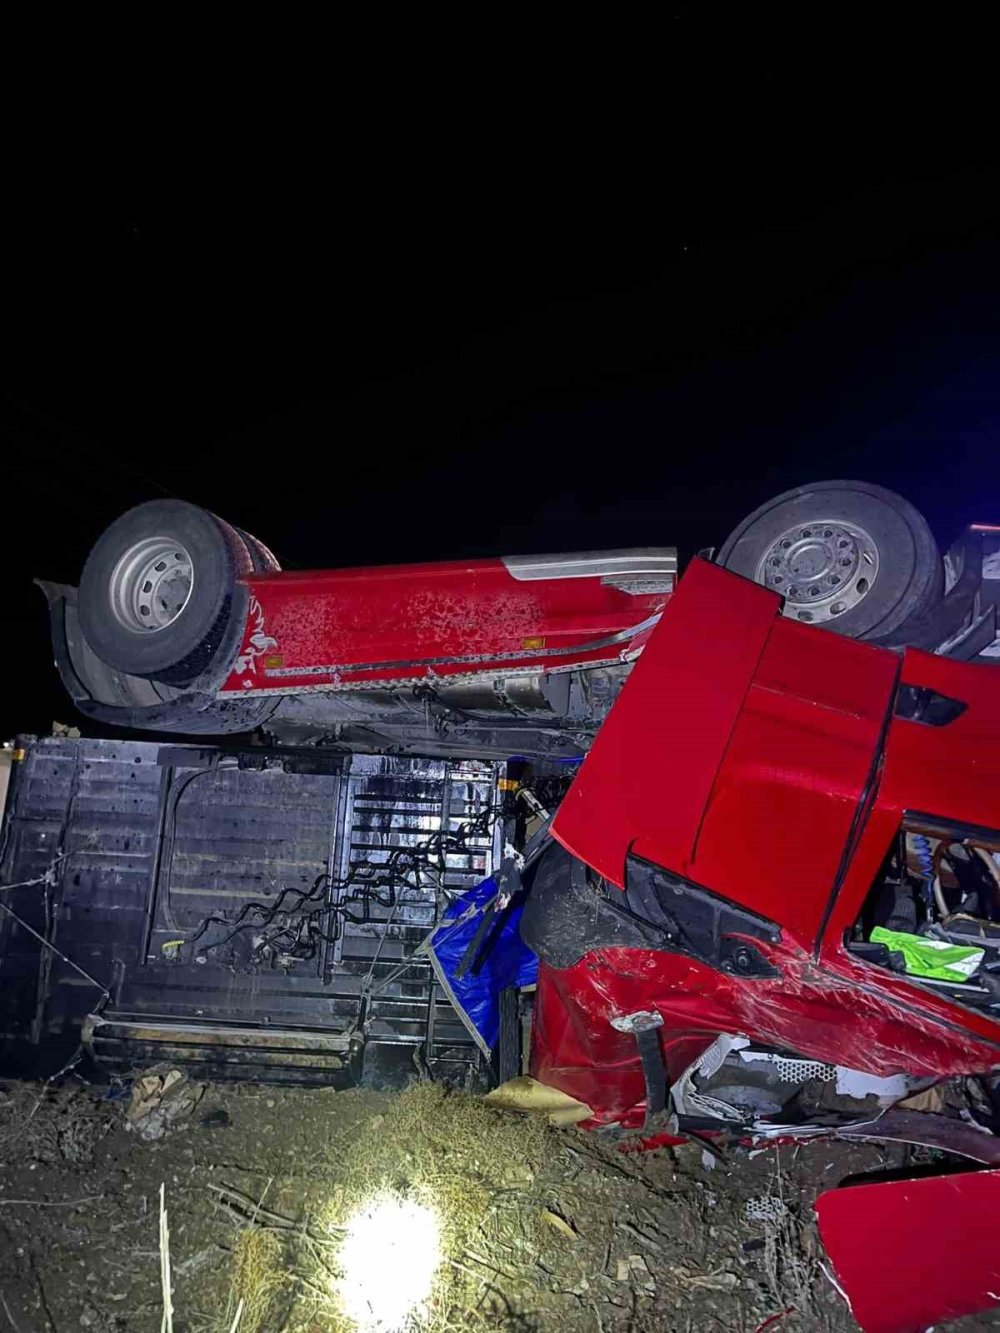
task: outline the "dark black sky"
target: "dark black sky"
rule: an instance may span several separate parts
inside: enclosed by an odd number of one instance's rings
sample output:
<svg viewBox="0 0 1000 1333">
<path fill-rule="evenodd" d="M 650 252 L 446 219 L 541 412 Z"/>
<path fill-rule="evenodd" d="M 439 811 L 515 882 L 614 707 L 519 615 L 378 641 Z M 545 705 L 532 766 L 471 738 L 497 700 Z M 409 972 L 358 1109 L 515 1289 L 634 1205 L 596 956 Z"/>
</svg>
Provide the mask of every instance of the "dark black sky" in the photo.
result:
<svg viewBox="0 0 1000 1333">
<path fill-rule="evenodd" d="M 179 95 L 147 123 L 124 95 L 100 130 L 61 121 L 58 160 L 30 150 L 24 181 L 12 179 L 0 225 L 5 267 L 0 374 L 0 467 L 5 505 L 3 735 L 72 718 L 51 668 L 37 574 L 73 583 L 90 543 L 121 509 L 164 492 L 203 504 L 262 537 L 288 566 L 381 563 L 468 555 L 677 543 L 685 554 L 720 541 L 745 512 L 786 486 L 839 474 L 896 487 L 925 509 L 942 541 L 973 516 L 1000 521 L 1000 186 L 991 151 L 980 151 L 966 130 L 990 104 L 992 81 L 930 49 L 919 61 L 897 44 L 888 63 L 860 42 L 828 49 L 822 17 L 777 39 L 758 22 L 678 7 L 650 59 L 633 68 L 618 52 L 566 60 L 571 77 L 541 98 L 516 61 L 481 79 L 477 65 L 456 85 L 412 65 L 405 85 L 386 73 L 347 92 L 314 84 L 315 101 L 285 101 L 265 79 L 195 111 Z"/>
</svg>

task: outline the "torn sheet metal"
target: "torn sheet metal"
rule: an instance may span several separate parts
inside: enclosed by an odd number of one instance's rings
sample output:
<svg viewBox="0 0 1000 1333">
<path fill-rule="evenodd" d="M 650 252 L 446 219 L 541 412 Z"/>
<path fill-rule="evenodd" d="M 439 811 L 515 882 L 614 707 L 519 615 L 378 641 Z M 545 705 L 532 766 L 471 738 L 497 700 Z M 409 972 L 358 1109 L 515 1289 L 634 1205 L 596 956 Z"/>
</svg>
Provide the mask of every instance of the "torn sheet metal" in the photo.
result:
<svg viewBox="0 0 1000 1333">
<path fill-rule="evenodd" d="M 882 1138 L 879 1128 L 889 1108 L 912 1090 L 912 1081 L 901 1075 L 880 1079 L 845 1066 L 831 1065 L 754 1047 L 747 1038 L 724 1033 L 684 1071 L 671 1088 L 671 1104 L 681 1119 L 709 1119 L 742 1131 L 755 1140 L 802 1139 L 827 1136 L 840 1130 L 828 1113 L 839 1113 L 841 1119 L 854 1112 L 858 1119 L 844 1130 L 860 1137 Z M 826 1106 L 814 1109 L 827 1112 L 812 1121 L 790 1120 L 783 1110 L 784 1102 L 809 1083 L 828 1085 L 834 1095 Z M 900 1113 L 895 1120 L 888 1119 L 889 1132 L 920 1133 L 911 1122 L 929 1122 L 928 1135 L 934 1140 L 933 1122 L 943 1117 Z M 978 1133 L 962 1123 L 951 1122 L 964 1142 L 963 1129 L 1000 1147 L 1000 1140 Z M 753 1081 L 741 1087 L 741 1080 L 758 1074 L 758 1100 L 753 1099 Z M 803 1109 L 800 1102 L 795 1108 L 796 1117 Z"/>
<path fill-rule="evenodd" d="M 1000 1307 L 1000 1250 L 996 1245 L 995 1222 L 1000 1206 L 1000 1169 L 846 1187 L 823 1194 L 815 1203 L 820 1232 L 836 1276 L 864 1333 L 920 1333 L 945 1321 Z"/>
<path fill-rule="evenodd" d="M 892 1142 L 950 1153 L 988 1166 L 1000 1166 L 1000 1139 L 977 1125 L 936 1114 L 893 1108 L 868 1124 L 855 1124 L 838 1129 L 838 1137 L 857 1141 Z"/>
</svg>

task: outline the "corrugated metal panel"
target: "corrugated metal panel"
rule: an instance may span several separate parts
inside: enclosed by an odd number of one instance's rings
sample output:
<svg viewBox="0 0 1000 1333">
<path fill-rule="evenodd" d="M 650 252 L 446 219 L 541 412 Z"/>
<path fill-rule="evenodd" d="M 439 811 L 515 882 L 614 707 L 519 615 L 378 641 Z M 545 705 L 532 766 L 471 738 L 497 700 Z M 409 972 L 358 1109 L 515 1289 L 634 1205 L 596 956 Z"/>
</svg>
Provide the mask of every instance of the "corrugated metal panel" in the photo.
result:
<svg viewBox="0 0 1000 1333">
<path fill-rule="evenodd" d="M 422 960 L 402 966 L 442 912 L 448 898 L 491 872 L 499 844 L 494 798 L 503 766 L 462 761 L 250 751 L 239 753 L 145 742 L 55 739 L 32 742 L 14 774 L 0 875 L 6 884 L 42 877 L 54 865 L 53 882 L 4 892 L 3 901 L 112 993 L 102 1006 L 99 1042 L 106 1056 L 125 1062 L 180 1024 L 212 1031 L 194 1057 L 212 1062 L 228 1030 L 240 1052 L 237 1070 L 271 1059 L 249 1032 L 328 1034 L 330 1051 L 359 1028 L 375 1043 L 425 1044 L 427 1057 L 446 1067 L 475 1060 L 468 1036 Z M 102 996 L 7 916 L 0 920 L 0 1038 L 8 1045 L 72 1034 Z M 300 958 L 261 949 L 281 924 L 267 919 L 280 900 L 298 922 L 310 910 L 323 936 Z M 271 1063 L 297 1078 L 310 1061 L 300 1055 Z M 427 863 L 428 842 L 449 833 L 451 850 Z M 390 865 L 404 874 L 405 885 L 377 885 Z M 249 903 L 257 903 L 245 929 L 233 935 L 233 924 Z M 321 1078 L 330 1061 L 316 1059 L 313 1072 Z M 456 843 L 460 831 L 478 820 L 477 830 Z"/>
</svg>

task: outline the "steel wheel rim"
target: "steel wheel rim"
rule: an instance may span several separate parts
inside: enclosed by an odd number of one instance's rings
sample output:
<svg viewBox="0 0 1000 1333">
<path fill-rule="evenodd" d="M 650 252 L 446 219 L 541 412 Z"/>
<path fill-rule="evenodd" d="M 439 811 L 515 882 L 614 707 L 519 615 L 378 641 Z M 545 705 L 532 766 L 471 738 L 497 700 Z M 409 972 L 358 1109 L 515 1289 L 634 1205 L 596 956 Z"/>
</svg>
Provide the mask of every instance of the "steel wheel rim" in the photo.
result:
<svg viewBox="0 0 1000 1333">
<path fill-rule="evenodd" d="M 754 576 L 756 581 L 781 594 L 785 599 L 784 613 L 790 617 L 808 623 L 820 624 L 838 619 L 864 601 L 874 587 L 879 571 L 878 547 L 869 533 L 858 525 L 840 520 L 820 520 L 801 523 L 789 528 L 773 541 L 759 562 Z"/>
<path fill-rule="evenodd" d="M 188 604 L 194 587 L 194 565 L 184 545 L 167 536 L 151 536 L 134 543 L 118 560 L 109 582 L 109 599 L 114 616 L 123 627 L 133 632 L 152 633 L 159 632 L 176 622 Z"/>
</svg>

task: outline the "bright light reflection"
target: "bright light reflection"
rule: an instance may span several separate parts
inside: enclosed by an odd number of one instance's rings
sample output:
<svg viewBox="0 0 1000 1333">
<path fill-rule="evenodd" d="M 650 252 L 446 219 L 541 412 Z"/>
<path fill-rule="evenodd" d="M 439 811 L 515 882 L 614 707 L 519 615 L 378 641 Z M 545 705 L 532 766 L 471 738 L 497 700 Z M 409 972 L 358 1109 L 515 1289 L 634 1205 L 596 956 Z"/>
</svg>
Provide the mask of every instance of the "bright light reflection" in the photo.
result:
<svg viewBox="0 0 1000 1333">
<path fill-rule="evenodd" d="M 432 1209 L 385 1191 L 369 1200 L 350 1220 L 338 1254 L 342 1273 L 338 1285 L 345 1312 L 367 1333 L 395 1333 L 403 1328 L 408 1315 L 429 1297 L 435 1272 L 441 1259 L 438 1222 Z"/>
</svg>

